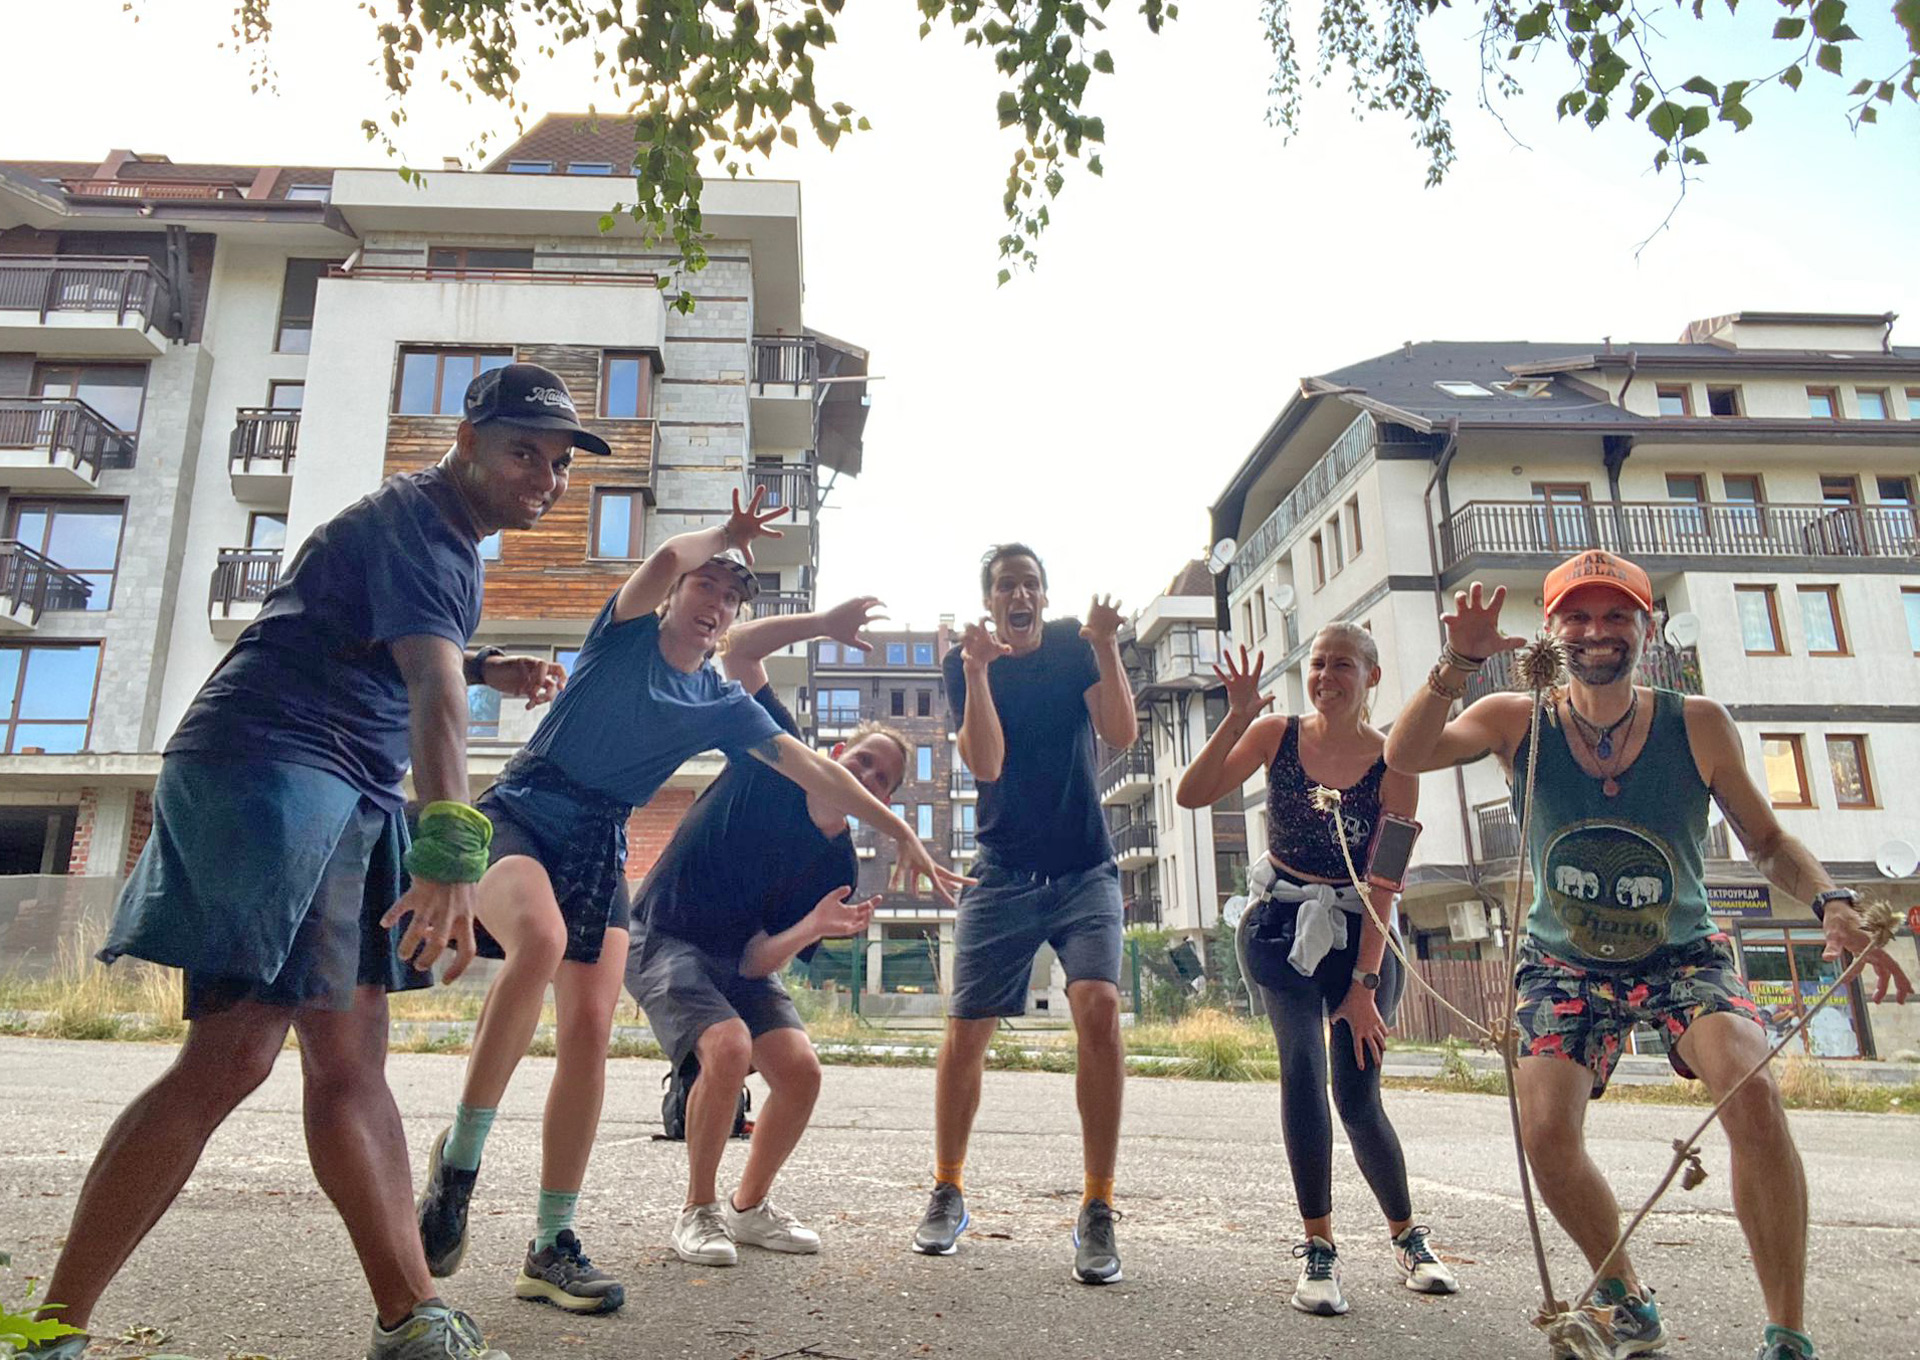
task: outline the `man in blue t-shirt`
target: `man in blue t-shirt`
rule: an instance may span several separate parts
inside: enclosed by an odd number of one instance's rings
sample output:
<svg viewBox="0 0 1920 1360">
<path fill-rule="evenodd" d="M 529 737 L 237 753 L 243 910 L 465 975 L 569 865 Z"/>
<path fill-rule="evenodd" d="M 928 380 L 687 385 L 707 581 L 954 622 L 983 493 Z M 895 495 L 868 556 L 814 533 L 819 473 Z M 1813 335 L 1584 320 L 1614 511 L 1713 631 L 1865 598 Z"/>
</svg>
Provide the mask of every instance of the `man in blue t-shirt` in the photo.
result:
<svg viewBox="0 0 1920 1360">
<path fill-rule="evenodd" d="M 62 1321 L 84 1328 L 101 1293 L 186 1182 L 212 1132 L 269 1073 L 290 1028 L 300 1037 L 307 1139 L 314 1172 L 349 1228 L 378 1311 L 368 1360 L 501 1360 L 469 1317 L 440 1303 L 413 1227 L 407 1145 L 384 1071 L 388 991 L 430 985 L 432 964 L 450 949 L 449 982 L 473 959 L 474 882 L 484 869 L 483 819 L 467 805 L 467 684 L 484 683 L 536 705 L 551 698 L 565 678 L 551 661 L 464 650 L 481 619 L 481 538 L 504 529 L 531 529 L 565 490 L 575 447 L 608 454 L 606 443 L 581 427 L 561 379 L 543 367 L 517 363 L 479 375 L 469 387 L 455 445 L 437 466 L 388 481 L 313 531 L 249 626 L 202 687 L 168 745 L 155 789 L 153 830 L 122 893 L 102 959 L 132 956 L 184 970 L 188 1032 L 176 1063 L 119 1116 L 89 1173 L 48 1292 Z M 401 783 L 411 760 L 423 830 L 409 849 Z M 78 1357 L 87 1338 L 74 1335 L 44 1353 Z"/>
<path fill-rule="evenodd" d="M 963 891 L 956 926 L 954 981 L 936 1077 L 936 1183 L 913 1245 L 922 1254 L 952 1254 L 967 1223 L 961 1168 L 980 1095 L 984 1056 L 1000 1017 L 1024 1014 L 1033 961 L 1041 944 L 1050 944 L 1063 967 L 1077 1038 L 1085 1186 L 1075 1234 L 1075 1278 L 1099 1285 L 1121 1279 L 1111 1208 L 1124 1075 L 1118 991 L 1123 913 L 1119 879 L 1095 787 L 1093 735 L 1123 750 L 1139 735 L 1134 699 L 1117 650 L 1121 616 L 1110 600 L 1094 599 L 1085 625 L 1071 618 L 1045 622 L 1046 570 L 1032 548 L 1014 542 L 995 546 L 983 558 L 980 589 L 992 620 L 970 625 L 942 665 L 949 704 L 959 728 L 958 749 L 979 785 L 977 882 Z"/>
</svg>

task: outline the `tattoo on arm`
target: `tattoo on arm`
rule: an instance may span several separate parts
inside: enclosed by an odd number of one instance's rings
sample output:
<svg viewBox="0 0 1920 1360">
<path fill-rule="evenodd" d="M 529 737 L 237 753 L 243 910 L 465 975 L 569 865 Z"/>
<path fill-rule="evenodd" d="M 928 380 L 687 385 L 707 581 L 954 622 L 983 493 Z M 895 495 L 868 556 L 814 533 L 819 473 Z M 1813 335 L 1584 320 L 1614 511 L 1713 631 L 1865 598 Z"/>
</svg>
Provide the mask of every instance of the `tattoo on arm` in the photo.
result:
<svg viewBox="0 0 1920 1360">
<path fill-rule="evenodd" d="M 780 736 L 776 735 L 764 739 L 748 748 L 749 754 L 770 765 L 779 766 L 782 757 Z"/>
</svg>

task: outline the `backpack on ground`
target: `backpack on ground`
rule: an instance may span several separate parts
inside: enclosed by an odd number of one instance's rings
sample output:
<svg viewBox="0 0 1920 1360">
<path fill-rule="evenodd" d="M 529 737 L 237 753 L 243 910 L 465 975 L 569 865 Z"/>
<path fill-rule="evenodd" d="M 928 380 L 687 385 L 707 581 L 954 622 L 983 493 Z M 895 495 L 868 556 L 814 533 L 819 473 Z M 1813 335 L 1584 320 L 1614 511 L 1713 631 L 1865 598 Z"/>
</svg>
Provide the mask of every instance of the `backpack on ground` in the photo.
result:
<svg viewBox="0 0 1920 1360">
<path fill-rule="evenodd" d="M 686 1134 L 686 1106 L 691 1089 L 699 1074 L 697 1057 L 690 1053 L 682 1066 L 669 1072 L 662 1080 L 663 1090 L 661 1109 L 663 1132 L 655 1137 L 659 1140 L 684 1141 Z M 739 1093 L 731 1137 L 742 1140 L 751 1136 L 754 1122 L 749 1118 L 751 1108 L 751 1094 L 744 1084 Z"/>
</svg>

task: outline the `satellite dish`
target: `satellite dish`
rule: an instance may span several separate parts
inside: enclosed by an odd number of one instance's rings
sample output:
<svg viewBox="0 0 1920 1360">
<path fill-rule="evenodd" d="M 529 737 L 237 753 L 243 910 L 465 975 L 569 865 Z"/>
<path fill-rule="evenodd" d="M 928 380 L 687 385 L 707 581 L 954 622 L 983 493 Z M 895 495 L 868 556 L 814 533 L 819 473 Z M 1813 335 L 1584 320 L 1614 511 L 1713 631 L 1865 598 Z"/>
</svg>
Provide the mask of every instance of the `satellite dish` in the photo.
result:
<svg viewBox="0 0 1920 1360">
<path fill-rule="evenodd" d="M 1698 641 L 1701 634 L 1701 623 L 1698 615 L 1691 612 L 1682 612 L 1669 618 L 1665 626 L 1664 635 L 1667 642 L 1677 648 L 1693 647 Z"/>
<path fill-rule="evenodd" d="M 1278 586 L 1269 594 L 1268 599 L 1270 608 L 1284 611 L 1292 606 L 1296 597 L 1295 589 L 1290 585 L 1283 584 Z"/>
<path fill-rule="evenodd" d="M 1221 907 L 1221 919 L 1229 929 L 1237 929 L 1240 920 L 1247 908 L 1249 899 L 1246 895 L 1236 895 L 1229 898 Z"/>
<path fill-rule="evenodd" d="M 1224 537 L 1213 545 L 1207 560 L 1208 569 L 1212 575 L 1218 576 L 1224 573 L 1235 559 L 1238 549 L 1238 543 L 1231 537 Z"/>
<path fill-rule="evenodd" d="M 1875 862 L 1880 874 L 1890 879 L 1901 879 L 1911 876 L 1920 865 L 1920 852 L 1910 843 L 1894 838 L 1882 844 L 1875 852 Z"/>
</svg>

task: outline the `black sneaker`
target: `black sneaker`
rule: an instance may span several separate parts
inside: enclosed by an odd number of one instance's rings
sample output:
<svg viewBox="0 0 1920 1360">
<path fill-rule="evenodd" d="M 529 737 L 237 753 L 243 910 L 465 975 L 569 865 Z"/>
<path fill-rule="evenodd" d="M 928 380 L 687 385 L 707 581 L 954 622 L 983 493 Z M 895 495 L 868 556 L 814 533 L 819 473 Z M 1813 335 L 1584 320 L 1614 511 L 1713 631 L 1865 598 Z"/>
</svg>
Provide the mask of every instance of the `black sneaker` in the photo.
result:
<svg viewBox="0 0 1920 1360">
<path fill-rule="evenodd" d="M 1080 1211 L 1073 1236 L 1075 1251 L 1073 1277 L 1084 1284 L 1099 1285 L 1121 1282 L 1122 1275 L 1113 1226 L 1118 1214 L 1103 1200 L 1096 1198 L 1087 1202 Z"/>
<path fill-rule="evenodd" d="M 546 1302 L 569 1312 L 584 1314 L 608 1313 L 619 1309 L 624 1303 L 624 1286 L 592 1265 L 572 1230 L 562 1230 L 550 1247 L 535 1253 L 531 1243 L 514 1291 L 517 1298 Z"/>
<path fill-rule="evenodd" d="M 917 1253 L 933 1255 L 951 1255 L 957 1251 L 959 1238 L 971 1221 L 960 1188 L 949 1182 L 937 1180 L 924 1216 L 914 1236 L 913 1247 Z"/>
<path fill-rule="evenodd" d="M 469 1203 L 477 1178 L 477 1169 L 469 1171 L 446 1165 L 443 1160 L 444 1145 L 450 1133 L 450 1126 L 436 1138 L 430 1153 L 426 1186 L 417 1204 L 417 1221 L 430 1273 L 435 1278 L 449 1277 L 458 1270 L 467 1244 Z"/>
</svg>

